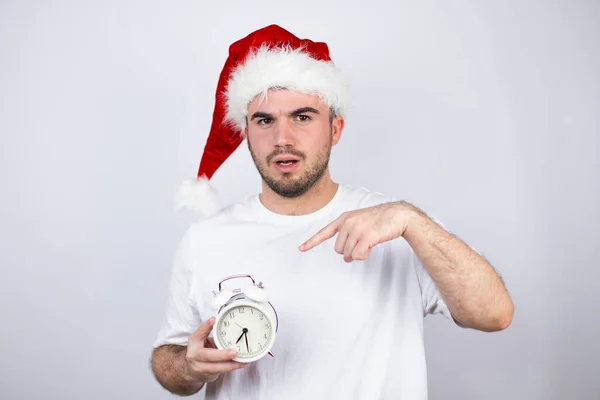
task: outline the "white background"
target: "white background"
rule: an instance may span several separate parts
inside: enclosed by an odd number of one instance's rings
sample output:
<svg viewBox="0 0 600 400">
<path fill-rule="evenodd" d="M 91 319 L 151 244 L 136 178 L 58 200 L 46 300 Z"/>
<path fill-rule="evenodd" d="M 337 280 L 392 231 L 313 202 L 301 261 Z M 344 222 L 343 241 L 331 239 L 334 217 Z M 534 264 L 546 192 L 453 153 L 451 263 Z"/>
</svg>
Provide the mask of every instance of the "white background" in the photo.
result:
<svg viewBox="0 0 600 400">
<path fill-rule="evenodd" d="M 517 306 L 512 326 L 504 332 L 491 334 L 459 329 L 440 317 L 427 318 L 426 335 L 431 399 L 600 399 L 600 381 L 597 377 L 600 325 L 597 311 L 600 183 L 598 154 L 600 150 L 600 4 L 595 1 L 437 1 L 301 2 L 262 1 L 1 1 L 0 7 L 0 399 L 167 399 L 172 397 L 155 383 L 147 363 L 162 316 L 173 250 L 190 217 L 172 212 L 172 195 L 180 182 L 195 175 L 212 117 L 216 84 L 230 43 L 265 25 L 277 23 L 299 36 L 329 43 L 333 59 L 347 72 L 352 85 L 350 114 L 344 136 L 332 155 L 333 177 L 339 181 L 406 198 L 435 216 L 490 259 L 503 276 Z M 260 182 L 244 144 L 215 175 L 213 182 L 225 204 L 260 189 Z"/>
</svg>

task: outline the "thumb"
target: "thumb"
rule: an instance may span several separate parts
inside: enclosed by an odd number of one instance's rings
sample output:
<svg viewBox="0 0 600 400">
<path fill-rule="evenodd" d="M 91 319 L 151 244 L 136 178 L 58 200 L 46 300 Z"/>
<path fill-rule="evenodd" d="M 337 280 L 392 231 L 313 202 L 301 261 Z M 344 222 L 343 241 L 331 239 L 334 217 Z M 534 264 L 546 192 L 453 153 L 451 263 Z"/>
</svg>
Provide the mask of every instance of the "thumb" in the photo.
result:
<svg viewBox="0 0 600 400">
<path fill-rule="evenodd" d="M 207 339 L 214 326 L 215 321 L 215 317 L 212 317 L 206 321 L 201 325 L 198 328 L 190 337 L 189 339 L 195 341 L 202 343 Z"/>
</svg>

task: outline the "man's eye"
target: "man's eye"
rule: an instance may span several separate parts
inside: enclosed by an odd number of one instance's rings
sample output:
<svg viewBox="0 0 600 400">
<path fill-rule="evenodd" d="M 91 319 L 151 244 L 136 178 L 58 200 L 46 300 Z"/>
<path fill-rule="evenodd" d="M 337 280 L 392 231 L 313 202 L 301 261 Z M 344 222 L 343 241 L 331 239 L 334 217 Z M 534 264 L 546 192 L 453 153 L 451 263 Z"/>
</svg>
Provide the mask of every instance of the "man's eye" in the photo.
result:
<svg viewBox="0 0 600 400">
<path fill-rule="evenodd" d="M 310 119 L 310 117 L 306 115 L 298 115 L 297 118 L 299 121 L 304 122 L 309 121 Z"/>
<path fill-rule="evenodd" d="M 263 118 L 265 119 L 260 119 L 258 122 L 259 125 L 263 125 L 271 123 L 272 121 L 271 119 Z"/>
</svg>

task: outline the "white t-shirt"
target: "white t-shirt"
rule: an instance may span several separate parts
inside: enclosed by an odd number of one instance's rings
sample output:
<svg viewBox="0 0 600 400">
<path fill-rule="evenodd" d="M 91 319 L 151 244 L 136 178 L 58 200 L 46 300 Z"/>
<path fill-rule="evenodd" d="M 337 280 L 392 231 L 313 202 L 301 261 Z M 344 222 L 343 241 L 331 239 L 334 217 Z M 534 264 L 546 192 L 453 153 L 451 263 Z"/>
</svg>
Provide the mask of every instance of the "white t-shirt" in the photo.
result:
<svg viewBox="0 0 600 400">
<path fill-rule="evenodd" d="M 380 194 L 342 184 L 333 199 L 324 207 L 310 215 L 290 216 L 275 214 L 264 207 L 256 195 L 225 208 L 217 215 L 193 224 L 186 232 L 176 253 L 165 322 L 153 346 L 172 344 L 186 345 L 189 335 L 214 313 L 211 307 L 213 292 L 224 277 L 237 274 L 249 274 L 268 286 L 271 302 L 278 312 L 279 327 L 272 351 L 275 357 L 267 356 L 245 368 L 221 375 L 216 382 L 207 384 L 206 399 L 314 400 L 349 399 L 363 400 L 402 399 L 418 400 L 427 399 L 427 376 L 423 337 L 423 319 L 426 314 L 440 313 L 452 320 L 450 313 L 431 278 L 407 242 L 401 238 L 375 246 L 367 260 L 348 263 L 333 249 L 337 235 L 304 253 L 297 249 L 307 239 L 346 211 L 371 206 L 394 200 Z"/>
</svg>

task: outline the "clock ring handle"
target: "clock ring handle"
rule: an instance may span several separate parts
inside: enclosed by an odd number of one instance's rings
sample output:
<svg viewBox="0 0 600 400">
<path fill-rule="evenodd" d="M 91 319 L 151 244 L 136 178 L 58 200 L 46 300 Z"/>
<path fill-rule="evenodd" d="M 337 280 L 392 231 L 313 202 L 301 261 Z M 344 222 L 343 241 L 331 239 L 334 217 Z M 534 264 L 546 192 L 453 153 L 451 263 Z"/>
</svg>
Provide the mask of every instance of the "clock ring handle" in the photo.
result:
<svg viewBox="0 0 600 400">
<path fill-rule="evenodd" d="M 221 287 L 222 283 L 228 280 L 238 278 L 248 278 L 252 280 L 253 284 L 257 285 L 256 284 L 254 279 L 251 275 L 245 274 L 237 274 L 239 275 L 235 275 L 229 276 L 220 281 L 218 287 L 219 292 L 221 291 Z M 258 286 L 262 286 L 260 282 Z"/>
</svg>

